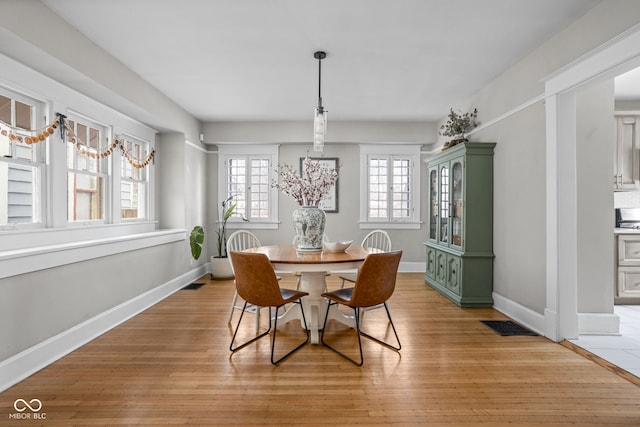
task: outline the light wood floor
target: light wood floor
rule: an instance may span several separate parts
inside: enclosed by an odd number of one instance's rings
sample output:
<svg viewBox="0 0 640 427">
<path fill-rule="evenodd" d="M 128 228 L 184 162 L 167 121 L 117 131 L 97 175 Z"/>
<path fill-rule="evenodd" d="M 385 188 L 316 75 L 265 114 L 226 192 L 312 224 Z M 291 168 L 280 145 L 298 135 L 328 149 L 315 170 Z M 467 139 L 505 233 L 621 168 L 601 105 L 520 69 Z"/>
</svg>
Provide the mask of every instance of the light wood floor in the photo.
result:
<svg viewBox="0 0 640 427">
<path fill-rule="evenodd" d="M 8 419 L 16 399 L 40 399 L 47 419 L 39 423 L 44 426 L 101 425 L 307 425 L 399 425 L 458 426 L 465 425 L 560 426 L 615 425 L 640 426 L 640 387 L 570 349 L 541 337 L 500 337 L 478 321 L 506 318 L 492 309 L 459 309 L 424 284 L 421 274 L 400 274 L 396 291 L 389 304 L 404 348 L 398 353 L 364 339 L 365 365 L 359 368 L 319 345 L 308 345 L 276 367 L 269 364 L 269 341 L 267 337 L 231 356 L 228 348 L 232 330 L 227 323 L 228 308 L 233 292 L 233 281 L 209 281 L 199 290 L 183 290 L 15 386 L 0 394 L 0 425 L 36 425 L 34 421 Z M 364 316 L 371 332 L 389 333 L 380 309 Z M 284 325 L 283 342 L 302 337 L 298 322 Z M 342 336 L 352 331 L 332 323 L 327 329 Z M 295 287 L 292 277 L 284 277 L 282 286 Z M 330 276 L 330 288 L 337 286 L 336 276 Z M 253 331 L 252 316 L 245 326 Z"/>
</svg>

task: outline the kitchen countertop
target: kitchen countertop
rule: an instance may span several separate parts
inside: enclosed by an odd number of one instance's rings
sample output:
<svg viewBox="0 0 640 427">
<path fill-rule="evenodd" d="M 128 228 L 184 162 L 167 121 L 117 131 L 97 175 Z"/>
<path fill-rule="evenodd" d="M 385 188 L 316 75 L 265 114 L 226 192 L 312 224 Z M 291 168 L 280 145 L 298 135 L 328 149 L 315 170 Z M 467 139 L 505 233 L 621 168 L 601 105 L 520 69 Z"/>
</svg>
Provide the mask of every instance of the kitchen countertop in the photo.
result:
<svg viewBox="0 0 640 427">
<path fill-rule="evenodd" d="M 614 235 L 625 234 L 640 234 L 640 229 L 620 228 L 614 228 Z"/>
</svg>

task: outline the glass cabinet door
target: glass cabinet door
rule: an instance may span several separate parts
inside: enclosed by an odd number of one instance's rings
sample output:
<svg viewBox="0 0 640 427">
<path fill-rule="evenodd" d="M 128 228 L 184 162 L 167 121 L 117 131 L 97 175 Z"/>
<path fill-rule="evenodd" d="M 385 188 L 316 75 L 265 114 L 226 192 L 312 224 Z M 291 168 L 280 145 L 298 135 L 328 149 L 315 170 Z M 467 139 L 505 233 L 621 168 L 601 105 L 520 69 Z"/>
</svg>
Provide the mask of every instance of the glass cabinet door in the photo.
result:
<svg viewBox="0 0 640 427">
<path fill-rule="evenodd" d="M 451 244 L 458 247 L 462 247 L 462 240 L 463 200 L 463 181 L 462 177 L 463 173 L 463 169 L 462 160 L 456 160 L 452 162 L 451 171 L 451 207 Z"/>
<path fill-rule="evenodd" d="M 449 167 L 446 165 L 440 167 L 440 228 L 439 241 L 445 244 L 449 242 L 449 235 L 448 231 L 449 223 L 449 198 L 450 194 L 449 183 Z"/>
<path fill-rule="evenodd" d="M 438 173 L 437 169 L 431 169 L 429 173 L 430 196 L 430 200 L 429 229 L 429 240 L 436 240 L 437 225 L 438 213 L 438 197 L 439 193 L 438 188 Z"/>
</svg>

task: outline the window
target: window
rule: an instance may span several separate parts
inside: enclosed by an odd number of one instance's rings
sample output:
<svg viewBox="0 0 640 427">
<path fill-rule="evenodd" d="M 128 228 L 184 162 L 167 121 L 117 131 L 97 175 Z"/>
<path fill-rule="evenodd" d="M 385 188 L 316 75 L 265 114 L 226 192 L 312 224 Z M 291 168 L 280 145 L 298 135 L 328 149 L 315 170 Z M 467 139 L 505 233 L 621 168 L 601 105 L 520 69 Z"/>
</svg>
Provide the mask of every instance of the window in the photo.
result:
<svg viewBox="0 0 640 427">
<path fill-rule="evenodd" d="M 107 157 L 114 149 L 108 143 L 115 130 L 148 142 L 148 150 L 153 150 L 156 131 L 148 126 L 0 55 L 5 81 L 0 83 L 0 253 L 0 278 L 85 260 L 102 253 L 107 254 L 112 242 L 118 251 L 129 250 L 132 246 L 125 241 L 139 240 L 136 246 L 145 247 L 150 240 L 143 236 L 155 232 L 154 215 L 154 167 L 143 158 L 146 175 L 145 220 L 122 220 L 120 216 L 121 163 L 119 150 Z M 80 147 L 63 142 L 61 128 L 53 125 L 58 113 L 67 117 Z M 18 258 L 6 251 L 24 250 Z M 52 250 L 52 246 L 64 245 Z M 177 234 L 169 239 L 180 238 Z"/>
<path fill-rule="evenodd" d="M 27 143 L 27 138 L 32 136 L 31 130 L 41 127 L 44 123 L 44 106 L 41 102 L 9 90 L 0 87 L 0 227 L 27 227 L 42 223 L 41 213 L 43 180 L 45 164 L 44 159 L 44 143 Z"/>
<path fill-rule="evenodd" d="M 378 227 L 399 228 L 419 228 L 420 215 L 419 208 L 420 204 L 419 159 L 419 146 L 361 145 L 361 228 L 374 228 Z"/>
<path fill-rule="evenodd" d="M 148 168 L 136 168 L 127 160 L 125 156 L 121 156 L 120 203 L 121 219 L 145 219 L 147 215 L 146 202 L 147 204 L 148 172 Z M 122 137 L 121 140 L 126 151 L 135 159 L 145 159 L 149 152 L 149 143 L 132 137 Z"/>
<path fill-rule="evenodd" d="M 240 222 L 244 216 L 250 222 L 242 222 L 244 228 L 274 228 L 277 221 L 277 193 L 270 185 L 275 176 L 274 165 L 277 161 L 277 153 L 278 147 L 274 145 L 254 146 L 230 146 L 222 145 L 219 152 L 219 172 L 220 176 L 219 197 L 222 201 L 231 195 L 236 206 L 236 214 L 230 220 L 229 227 L 234 229 L 233 222 Z"/>
<path fill-rule="evenodd" d="M 67 138 L 67 165 L 68 169 L 67 192 L 67 213 L 69 222 L 86 221 L 104 221 L 107 210 L 105 203 L 106 186 L 108 182 L 108 160 L 111 156 L 105 157 L 100 156 L 109 146 L 106 128 L 85 118 L 78 117 L 71 118 L 66 122 L 76 138 L 75 144 L 71 138 Z"/>
</svg>

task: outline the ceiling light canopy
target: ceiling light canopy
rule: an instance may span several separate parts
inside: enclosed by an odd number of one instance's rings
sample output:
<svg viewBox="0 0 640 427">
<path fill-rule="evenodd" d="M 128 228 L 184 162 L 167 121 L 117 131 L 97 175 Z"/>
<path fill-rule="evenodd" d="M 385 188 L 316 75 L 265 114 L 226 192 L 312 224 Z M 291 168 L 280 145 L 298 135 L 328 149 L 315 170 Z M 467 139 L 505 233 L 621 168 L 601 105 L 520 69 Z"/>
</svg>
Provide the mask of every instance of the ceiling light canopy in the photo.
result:
<svg viewBox="0 0 640 427">
<path fill-rule="evenodd" d="M 324 144 L 327 128 L 327 112 L 322 105 L 321 86 L 321 63 L 322 59 L 326 58 L 326 52 L 322 51 L 316 51 L 314 54 L 314 58 L 318 59 L 318 105 L 315 110 L 314 119 L 313 148 L 314 151 L 323 151 Z"/>
</svg>

